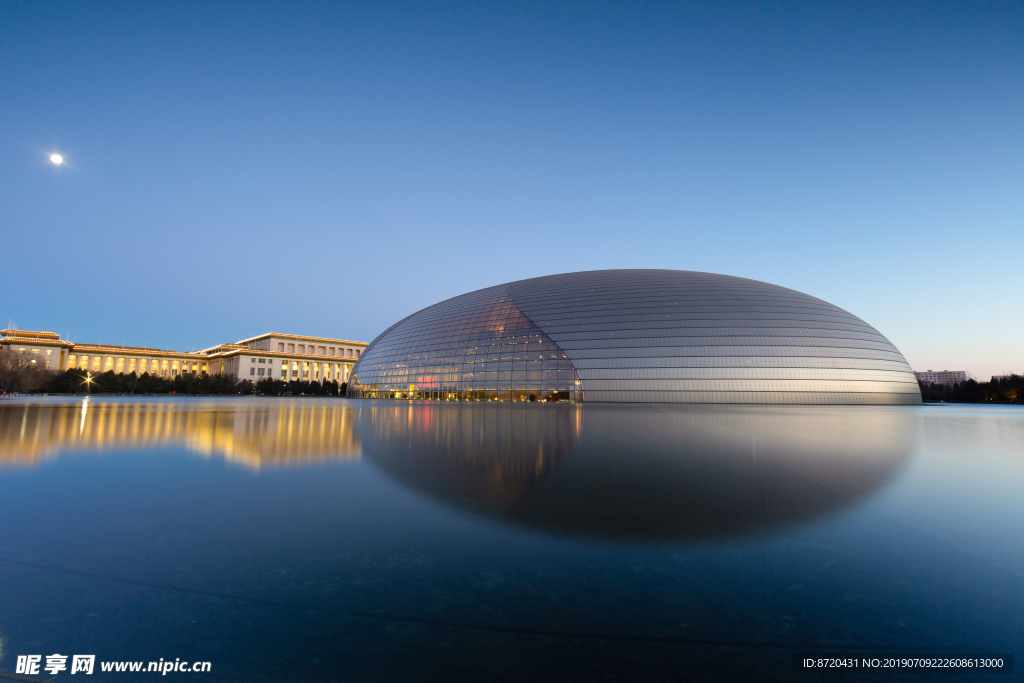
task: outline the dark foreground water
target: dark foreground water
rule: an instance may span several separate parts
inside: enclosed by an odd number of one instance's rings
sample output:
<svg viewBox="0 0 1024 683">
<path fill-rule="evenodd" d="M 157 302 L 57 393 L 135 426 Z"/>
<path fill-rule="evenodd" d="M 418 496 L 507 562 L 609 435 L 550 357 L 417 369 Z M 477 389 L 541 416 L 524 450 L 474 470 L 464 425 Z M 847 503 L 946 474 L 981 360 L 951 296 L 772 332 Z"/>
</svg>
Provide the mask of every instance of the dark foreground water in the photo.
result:
<svg viewBox="0 0 1024 683">
<path fill-rule="evenodd" d="M 58 673 L 50 680 L 155 680 L 159 674 L 100 672 L 103 661 L 210 661 L 209 673 L 167 673 L 168 679 L 214 681 L 915 680 L 1020 680 L 1021 673 L 893 671 L 793 672 L 793 652 L 1024 652 L 1024 408 L 927 406 L 918 408 L 452 404 L 303 399 L 96 399 L 88 400 L 0 401 L 0 672 L 14 674 L 18 655 L 96 654 L 94 675 Z"/>
</svg>

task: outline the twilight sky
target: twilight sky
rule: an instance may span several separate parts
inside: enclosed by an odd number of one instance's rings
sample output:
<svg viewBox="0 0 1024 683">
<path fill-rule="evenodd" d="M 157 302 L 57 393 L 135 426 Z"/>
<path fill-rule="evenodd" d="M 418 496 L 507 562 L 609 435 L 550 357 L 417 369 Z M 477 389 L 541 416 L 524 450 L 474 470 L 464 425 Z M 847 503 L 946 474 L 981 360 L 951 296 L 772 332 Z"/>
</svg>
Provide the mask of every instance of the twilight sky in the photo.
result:
<svg viewBox="0 0 1024 683">
<path fill-rule="evenodd" d="M 544 274 L 603 268 L 664 268 L 709 271 L 763 280 L 815 295 L 859 315 L 891 339 L 915 369 L 967 369 L 979 377 L 1024 369 L 1024 7 L 1022 3 L 437 3 L 35 3 L 0 1 L 0 212 L 5 256 L 0 315 L 24 329 L 49 329 L 82 341 L 193 349 L 273 331 L 370 340 L 396 320 L 436 301 L 486 286 Z M 60 169 L 46 159 L 55 151 L 68 160 Z"/>
</svg>

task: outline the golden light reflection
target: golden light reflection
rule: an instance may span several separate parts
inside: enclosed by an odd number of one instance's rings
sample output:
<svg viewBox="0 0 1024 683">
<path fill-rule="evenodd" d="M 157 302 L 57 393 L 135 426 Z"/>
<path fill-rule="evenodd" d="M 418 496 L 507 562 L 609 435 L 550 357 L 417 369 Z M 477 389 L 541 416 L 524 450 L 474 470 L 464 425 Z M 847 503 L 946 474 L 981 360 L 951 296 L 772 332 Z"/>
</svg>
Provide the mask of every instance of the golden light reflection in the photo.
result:
<svg viewBox="0 0 1024 683">
<path fill-rule="evenodd" d="M 412 483 L 414 487 L 463 506 L 501 512 L 516 505 L 572 450 L 579 436 L 579 404 L 563 404 L 556 406 L 518 406 L 509 403 L 448 405 L 430 402 L 397 405 L 377 402 L 362 414 L 357 433 L 372 461 L 400 480 Z"/>
<path fill-rule="evenodd" d="M 274 403 L 241 401 L 200 403 L 150 402 L 105 402 L 87 398 L 81 402 L 52 404 L 29 403 L 0 406 L 0 466 L 33 466 L 45 459 L 67 451 L 106 451 L 163 447 L 179 445 L 205 457 L 219 457 L 255 470 L 319 462 L 360 459 L 361 447 L 353 432 L 354 408 L 337 405 L 311 404 L 301 400 Z"/>
</svg>

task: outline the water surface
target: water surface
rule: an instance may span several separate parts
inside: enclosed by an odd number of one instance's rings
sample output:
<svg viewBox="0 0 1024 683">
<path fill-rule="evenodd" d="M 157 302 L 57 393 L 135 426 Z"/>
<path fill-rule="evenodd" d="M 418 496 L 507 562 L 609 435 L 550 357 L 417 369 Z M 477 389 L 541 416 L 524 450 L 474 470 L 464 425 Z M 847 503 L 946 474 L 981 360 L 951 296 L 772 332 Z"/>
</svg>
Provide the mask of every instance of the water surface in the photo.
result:
<svg viewBox="0 0 1024 683">
<path fill-rule="evenodd" d="M 13 672 L 17 654 L 91 653 L 99 660 L 207 659 L 213 671 L 186 676 L 207 681 L 570 680 L 791 679 L 793 651 L 855 649 L 1013 652 L 1024 635 L 1024 413 L 1013 406 L 815 407 L 417 403 L 331 399 L 44 399 L 0 402 L 0 672 Z M 1020 674 L 946 675 L 950 680 L 1019 678 Z M 153 679 L 155 675 L 107 674 L 110 680 Z"/>
</svg>

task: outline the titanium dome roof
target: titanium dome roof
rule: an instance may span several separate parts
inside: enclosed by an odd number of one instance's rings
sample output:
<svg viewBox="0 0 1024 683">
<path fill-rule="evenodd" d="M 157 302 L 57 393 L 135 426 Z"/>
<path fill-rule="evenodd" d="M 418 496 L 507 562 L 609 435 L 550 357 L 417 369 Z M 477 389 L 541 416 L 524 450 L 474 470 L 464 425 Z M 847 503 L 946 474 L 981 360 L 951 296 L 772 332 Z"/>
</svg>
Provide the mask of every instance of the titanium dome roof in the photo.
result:
<svg viewBox="0 0 1024 683">
<path fill-rule="evenodd" d="M 900 352 L 874 328 L 852 314 L 810 295 L 762 282 L 717 274 L 666 270 L 604 270 L 538 277 L 480 290 L 456 297 L 419 311 L 392 326 L 373 341 L 354 366 L 348 395 L 377 398 L 504 400 L 578 400 L 605 402 L 742 403 L 777 404 L 920 404 L 917 380 Z"/>
</svg>

